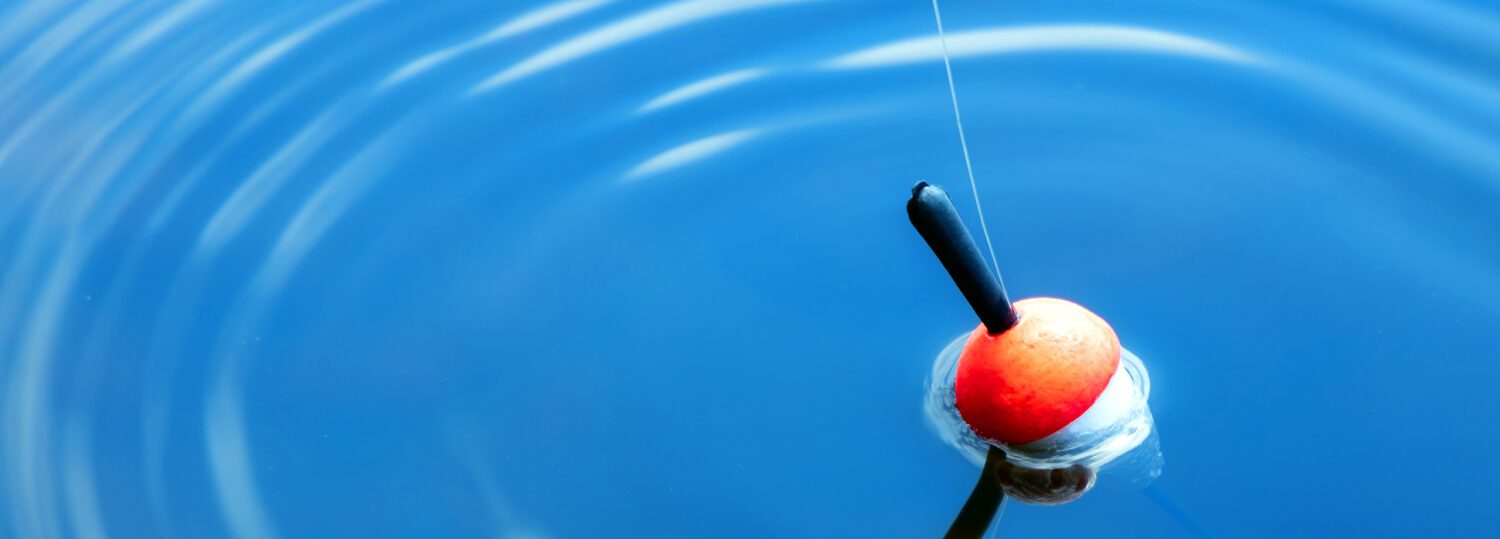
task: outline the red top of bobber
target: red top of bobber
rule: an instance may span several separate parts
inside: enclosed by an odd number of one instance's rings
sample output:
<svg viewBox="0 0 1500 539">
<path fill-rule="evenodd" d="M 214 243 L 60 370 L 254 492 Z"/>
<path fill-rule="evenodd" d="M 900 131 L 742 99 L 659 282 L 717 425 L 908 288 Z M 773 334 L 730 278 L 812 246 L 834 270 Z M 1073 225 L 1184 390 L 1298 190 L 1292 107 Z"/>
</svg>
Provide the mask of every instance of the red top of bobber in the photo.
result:
<svg viewBox="0 0 1500 539">
<path fill-rule="evenodd" d="M 1061 430 L 1088 410 L 1103 392 L 1117 369 L 1121 355 L 1121 345 L 1112 328 L 1100 317 L 1073 302 L 1052 298 L 1031 298 L 1015 302 L 1014 307 L 1019 315 L 1018 324 L 1001 333 L 992 335 L 982 323 L 967 342 L 958 363 L 955 383 L 956 403 L 959 413 L 975 432 L 984 438 L 1008 444 L 1022 444 L 1036 441 Z"/>
</svg>

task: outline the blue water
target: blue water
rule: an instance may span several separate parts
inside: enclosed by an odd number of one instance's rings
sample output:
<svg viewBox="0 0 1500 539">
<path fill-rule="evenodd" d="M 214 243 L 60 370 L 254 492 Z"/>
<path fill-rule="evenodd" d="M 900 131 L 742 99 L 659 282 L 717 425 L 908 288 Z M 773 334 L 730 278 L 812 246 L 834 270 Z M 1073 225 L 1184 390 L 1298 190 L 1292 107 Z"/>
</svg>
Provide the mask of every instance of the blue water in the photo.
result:
<svg viewBox="0 0 1500 539">
<path fill-rule="evenodd" d="M 496 2 L 166 2 L 38 0 L 0 5 L 0 537 L 932 537 L 947 528 L 978 472 L 923 424 L 923 382 L 935 354 L 975 319 L 902 213 L 909 187 L 920 178 L 947 186 L 975 224 L 929 2 L 760 0 Z M 1007 537 L 1495 536 L 1500 361 L 1500 9 L 1488 2 L 947 1 L 942 8 L 981 197 L 1012 296 L 1065 296 L 1101 313 L 1150 368 L 1165 470 L 1149 489 L 1100 489 L 1065 507 L 1008 506 L 998 532 Z"/>
</svg>

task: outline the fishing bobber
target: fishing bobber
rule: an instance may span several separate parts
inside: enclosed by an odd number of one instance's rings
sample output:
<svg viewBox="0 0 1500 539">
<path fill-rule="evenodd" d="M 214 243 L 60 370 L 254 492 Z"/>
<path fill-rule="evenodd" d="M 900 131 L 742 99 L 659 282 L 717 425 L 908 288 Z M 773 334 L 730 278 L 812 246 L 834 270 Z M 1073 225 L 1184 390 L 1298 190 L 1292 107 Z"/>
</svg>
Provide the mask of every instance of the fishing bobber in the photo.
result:
<svg viewBox="0 0 1500 539">
<path fill-rule="evenodd" d="M 1121 366 L 1122 345 L 1108 323 L 1083 307 L 1061 299 L 1033 298 L 1011 303 L 996 272 L 991 272 L 944 190 L 922 182 L 915 187 L 907 208 L 912 222 L 950 274 L 982 322 L 969 337 L 959 357 L 954 380 L 955 405 L 961 418 L 980 439 L 1002 445 L 1015 458 L 1031 454 L 1087 452 L 1100 433 L 1131 412 L 1134 387 Z"/>
<path fill-rule="evenodd" d="M 997 270 L 991 272 L 946 193 L 923 182 L 917 184 L 907 205 L 908 215 L 982 322 L 965 340 L 960 351 L 956 340 L 936 360 L 927 398 L 928 416 L 943 438 L 967 455 L 984 455 L 984 471 L 946 537 L 982 537 L 1007 493 L 1024 502 L 1053 505 L 1075 500 L 1093 487 L 1098 469 L 1141 447 L 1154 430 L 1146 401 L 1150 384 L 1138 359 L 1123 349 L 1116 335 L 1104 320 L 1080 306 L 1057 298 L 1031 298 L 1011 304 Z M 1140 454 L 1149 480 L 1159 471 L 1160 453 L 1153 450 Z"/>
</svg>

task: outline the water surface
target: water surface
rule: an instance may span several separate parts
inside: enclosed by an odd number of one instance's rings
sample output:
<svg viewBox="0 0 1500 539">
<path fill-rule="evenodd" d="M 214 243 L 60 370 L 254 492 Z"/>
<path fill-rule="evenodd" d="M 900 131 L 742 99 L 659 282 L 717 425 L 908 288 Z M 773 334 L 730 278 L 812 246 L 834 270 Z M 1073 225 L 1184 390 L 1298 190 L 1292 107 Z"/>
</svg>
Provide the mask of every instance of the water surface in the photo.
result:
<svg viewBox="0 0 1500 539">
<path fill-rule="evenodd" d="M 492 2 L 119 2 L 12 1 L 0 9 L 0 536 L 16 537 L 707 536 L 935 536 L 966 497 L 977 470 L 924 426 L 923 381 L 938 350 L 975 320 L 902 214 L 908 187 L 922 178 L 964 195 L 965 178 L 929 3 L 767 0 Z M 1102 314 L 1149 366 L 1166 471 L 1149 490 L 1096 492 L 1066 507 L 1008 507 L 1003 536 L 1494 536 L 1487 486 L 1500 482 L 1494 459 L 1500 312 L 1500 70 L 1500 12 L 1483 2 L 947 2 L 943 10 L 980 193 L 1012 295 L 1069 297 Z"/>
</svg>

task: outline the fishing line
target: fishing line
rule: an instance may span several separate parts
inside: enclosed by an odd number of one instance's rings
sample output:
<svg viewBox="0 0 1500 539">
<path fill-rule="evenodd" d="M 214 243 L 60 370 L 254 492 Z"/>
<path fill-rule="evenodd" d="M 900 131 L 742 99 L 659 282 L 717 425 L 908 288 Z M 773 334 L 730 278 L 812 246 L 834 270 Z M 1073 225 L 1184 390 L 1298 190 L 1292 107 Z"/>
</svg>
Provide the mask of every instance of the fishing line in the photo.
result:
<svg viewBox="0 0 1500 539">
<path fill-rule="evenodd" d="M 997 535 L 997 531 L 999 528 L 1007 507 L 1008 505 L 1008 498 L 1002 498 L 997 507 L 996 513 L 991 524 L 988 528 L 986 532 L 988 535 L 993 536 Z"/>
<path fill-rule="evenodd" d="M 972 193 L 975 201 L 982 232 L 989 252 L 991 265 L 996 277 L 1000 282 L 1001 292 L 1005 293 L 1005 285 L 998 268 L 998 262 L 984 216 L 971 161 L 961 117 L 951 64 L 950 54 L 942 22 L 938 0 L 931 0 L 939 36 L 943 52 L 943 58 L 952 105 L 964 160 Z"/>
</svg>

